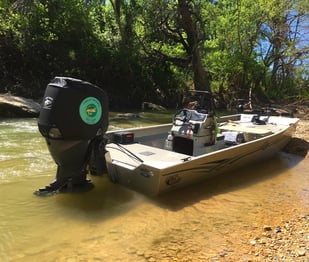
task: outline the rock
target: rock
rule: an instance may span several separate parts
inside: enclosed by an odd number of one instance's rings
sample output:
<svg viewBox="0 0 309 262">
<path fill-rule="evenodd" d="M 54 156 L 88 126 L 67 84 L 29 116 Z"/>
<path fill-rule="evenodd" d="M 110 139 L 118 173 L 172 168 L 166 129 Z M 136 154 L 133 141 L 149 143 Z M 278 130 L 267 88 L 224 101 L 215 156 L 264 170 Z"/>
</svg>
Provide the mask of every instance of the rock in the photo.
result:
<svg viewBox="0 0 309 262">
<path fill-rule="evenodd" d="M 305 256 L 306 252 L 304 249 L 298 249 L 297 251 L 297 255 L 300 257 L 301 256 Z"/>
<path fill-rule="evenodd" d="M 256 245 L 256 241 L 255 240 L 251 240 L 250 243 L 252 246 Z"/>
<path fill-rule="evenodd" d="M 296 131 L 294 135 L 291 140 L 283 150 L 284 152 L 298 155 L 302 157 L 309 157 L 308 150 L 309 152 L 309 125 L 309 121 L 307 120 L 301 119 L 298 123 L 296 129 Z"/>
<path fill-rule="evenodd" d="M 278 233 L 282 232 L 280 227 L 278 226 L 274 229 L 274 233 Z"/>
<path fill-rule="evenodd" d="M 136 255 L 140 256 L 144 256 L 144 251 L 141 250 L 137 250 L 136 253 Z"/>
<path fill-rule="evenodd" d="M 268 238 L 262 237 L 259 242 L 261 244 L 266 244 L 268 242 L 267 239 Z"/>
<path fill-rule="evenodd" d="M 223 253 L 222 251 L 219 255 L 220 257 L 224 257 L 228 254 L 227 253 L 223 251 Z"/>
<path fill-rule="evenodd" d="M 38 117 L 40 111 L 40 107 L 39 103 L 35 102 L 34 100 L 21 97 L 17 96 L 13 96 L 8 94 L 0 94 L 0 117 Z"/>
<path fill-rule="evenodd" d="M 264 225 L 263 230 L 266 231 L 271 231 L 272 229 L 272 227 L 267 225 Z"/>
<path fill-rule="evenodd" d="M 303 139 L 297 138 L 298 137 L 293 137 L 283 150 L 284 152 L 301 156 L 301 157 L 305 157 L 306 156 L 309 149 L 309 142 Z"/>
</svg>

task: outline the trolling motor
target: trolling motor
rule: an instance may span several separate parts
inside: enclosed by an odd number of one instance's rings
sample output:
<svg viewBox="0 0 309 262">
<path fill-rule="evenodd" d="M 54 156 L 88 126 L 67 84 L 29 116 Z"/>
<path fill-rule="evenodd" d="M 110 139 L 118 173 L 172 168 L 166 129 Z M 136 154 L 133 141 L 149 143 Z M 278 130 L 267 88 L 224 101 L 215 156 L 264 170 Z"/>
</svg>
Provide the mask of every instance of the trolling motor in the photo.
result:
<svg viewBox="0 0 309 262">
<path fill-rule="evenodd" d="M 55 77 L 47 86 L 44 96 L 38 122 L 38 127 L 41 134 L 46 140 L 49 151 L 57 165 L 57 171 L 55 180 L 44 188 L 37 190 L 34 194 L 41 195 L 59 192 L 68 192 L 83 191 L 91 189 L 93 185 L 87 178 L 87 173 L 89 172 L 94 175 L 99 175 L 103 173 L 105 169 L 105 141 L 103 137 L 108 127 L 108 102 L 106 94 L 103 90 L 87 82 L 72 78 L 64 77 Z"/>
</svg>

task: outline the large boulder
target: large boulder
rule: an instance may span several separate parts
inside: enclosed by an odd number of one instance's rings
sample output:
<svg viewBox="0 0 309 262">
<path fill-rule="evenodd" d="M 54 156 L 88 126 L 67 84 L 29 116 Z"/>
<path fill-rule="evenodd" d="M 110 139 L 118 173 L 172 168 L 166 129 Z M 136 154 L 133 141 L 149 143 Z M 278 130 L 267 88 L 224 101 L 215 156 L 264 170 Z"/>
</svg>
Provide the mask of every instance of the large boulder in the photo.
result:
<svg viewBox="0 0 309 262">
<path fill-rule="evenodd" d="M 38 117 L 40 110 L 40 104 L 31 99 L 15 96 L 7 94 L 0 94 L 0 117 Z"/>
</svg>

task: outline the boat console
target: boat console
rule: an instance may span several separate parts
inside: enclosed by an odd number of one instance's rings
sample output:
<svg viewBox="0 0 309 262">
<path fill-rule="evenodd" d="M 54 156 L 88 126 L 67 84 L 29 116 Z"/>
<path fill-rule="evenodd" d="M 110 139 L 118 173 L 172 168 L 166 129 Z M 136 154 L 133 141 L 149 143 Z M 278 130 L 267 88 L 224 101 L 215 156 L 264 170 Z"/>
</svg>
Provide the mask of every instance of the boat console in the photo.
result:
<svg viewBox="0 0 309 262">
<path fill-rule="evenodd" d="M 204 152 L 205 147 L 213 145 L 216 143 L 216 126 L 215 119 L 212 113 L 207 114 L 205 113 L 199 113 L 198 111 L 190 109 L 183 109 L 175 114 L 172 127 L 167 137 L 165 145 L 165 149 L 179 153 L 185 154 L 193 156 L 199 155 Z"/>
<path fill-rule="evenodd" d="M 208 91 L 203 91 L 191 90 L 185 95 L 183 103 L 183 108 L 174 115 L 172 127 L 167 137 L 165 144 L 165 149 L 179 153 L 196 156 L 203 154 L 209 151 L 209 146 L 212 146 L 216 144 L 217 132 L 216 120 L 214 114 L 214 110 L 212 94 Z"/>
<path fill-rule="evenodd" d="M 51 155 L 57 165 L 57 171 L 55 180 L 49 185 L 44 188 L 37 190 L 34 194 L 41 195 L 57 192 L 83 190 L 93 187 L 92 184 L 85 178 L 88 172 L 95 175 L 103 173 L 105 166 L 105 142 L 103 136 L 108 128 L 108 105 L 107 96 L 103 90 L 98 87 L 86 82 L 76 79 L 65 77 L 56 77 L 47 85 L 38 121 L 38 125 L 40 133 L 45 139 Z"/>
</svg>

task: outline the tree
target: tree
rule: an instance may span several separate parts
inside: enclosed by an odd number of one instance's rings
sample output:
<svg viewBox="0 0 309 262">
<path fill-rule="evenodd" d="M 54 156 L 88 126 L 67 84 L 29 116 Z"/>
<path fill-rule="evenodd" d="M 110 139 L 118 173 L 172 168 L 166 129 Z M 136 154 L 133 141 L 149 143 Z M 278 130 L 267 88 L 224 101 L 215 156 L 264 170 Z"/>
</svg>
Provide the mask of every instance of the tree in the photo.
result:
<svg viewBox="0 0 309 262">
<path fill-rule="evenodd" d="M 200 54 L 200 48 L 201 42 L 206 39 L 199 39 L 200 34 L 196 25 L 197 21 L 194 22 L 192 18 L 193 16 L 192 12 L 189 5 L 195 6 L 196 10 L 200 8 L 198 4 L 191 3 L 193 1 L 182 0 L 178 0 L 178 8 L 180 15 L 182 24 L 181 24 L 186 34 L 186 40 L 182 39 L 183 44 L 188 55 L 191 61 L 192 66 L 194 83 L 195 89 L 200 90 L 206 90 L 210 91 L 210 76 L 208 72 L 204 68 Z M 194 12 L 198 15 L 200 13 Z"/>
<path fill-rule="evenodd" d="M 31 1 L 27 0 L 10 1 L 2 0 L 0 4 L 0 87 L 2 92 L 8 91 L 25 96 L 40 97 L 50 79 L 57 75 L 66 75 L 87 80 L 105 88 L 114 102 L 126 107 L 137 107 L 144 101 L 163 103 L 168 106 L 174 104 L 176 98 L 175 93 L 181 93 L 183 89 L 192 88 L 208 90 L 219 93 L 223 101 L 234 97 L 247 97 L 250 89 L 254 94 L 266 92 L 271 95 L 304 93 L 308 71 L 305 67 L 308 62 L 308 42 L 300 43 L 300 32 L 304 31 L 304 21 L 308 20 L 308 3 L 304 0 L 216 0 L 127 0 L 58 0 Z"/>
<path fill-rule="evenodd" d="M 261 58 L 264 64 L 270 71 L 268 83 L 266 85 L 266 91 L 275 95 L 284 94 L 284 92 L 289 92 L 293 86 L 294 79 L 297 65 L 301 63 L 301 62 L 309 52 L 308 46 L 299 46 L 300 26 L 301 20 L 309 18 L 305 16 L 308 11 L 304 1 L 278 1 L 274 0 L 263 3 L 265 4 L 265 19 L 261 33 L 261 37 L 259 42 Z"/>
<path fill-rule="evenodd" d="M 180 74 L 192 75 L 192 81 L 196 89 L 206 90 L 210 90 L 210 77 L 201 58 L 205 33 L 200 30 L 204 28 L 200 25 L 201 21 L 200 11 L 201 7 L 198 1 L 179 0 L 181 1 L 147 1 L 147 9 L 144 10 L 143 20 L 141 23 L 141 28 L 138 35 L 144 51 L 151 57 L 157 57 L 161 62 L 168 63 Z M 190 70 L 191 74 L 187 74 Z"/>
<path fill-rule="evenodd" d="M 205 56 L 205 62 L 210 70 L 213 81 L 212 83 L 213 89 L 217 91 L 223 100 L 228 98 L 232 95 L 239 97 L 247 98 L 250 89 L 257 89 L 260 84 L 261 75 L 263 72 L 263 66 L 258 62 L 257 58 L 256 47 L 262 22 L 262 12 L 259 1 L 236 0 L 234 1 L 220 1 L 215 5 L 208 5 L 208 9 L 205 15 L 209 17 L 210 38 L 205 43 L 205 47 L 208 51 Z"/>
</svg>

